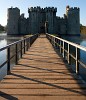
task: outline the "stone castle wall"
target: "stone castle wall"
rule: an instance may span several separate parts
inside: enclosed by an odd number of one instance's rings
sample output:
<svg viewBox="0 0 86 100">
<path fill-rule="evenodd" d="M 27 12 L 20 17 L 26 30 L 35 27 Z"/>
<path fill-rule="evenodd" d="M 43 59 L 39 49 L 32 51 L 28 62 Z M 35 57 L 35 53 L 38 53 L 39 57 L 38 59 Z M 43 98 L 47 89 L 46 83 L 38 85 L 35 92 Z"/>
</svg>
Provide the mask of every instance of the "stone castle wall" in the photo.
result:
<svg viewBox="0 0 86 100">
<path fill-rule="evenodd" d="M 18 26 L 20 14 L 20 10 L 17 8 L 9 8 L 8 10 L 8 14 L 7 18 L 8 16 L 7 23 L 7 34 L 19 34 L 19 26 Z"/>
<path fill-rule="evenodd" d="M 79 16 L 80 9 L 76 7 L 67 9 L 68 10 L 67 13 L 67 27 L 68 31 L 67 29 L 67 34 L 80 34 L 80 14 Z"/>
<path fill-rule="evenodd" d="M 19 19 L 19 34 L 27 34 L 27 20 L 24 16 L 24 14 L 22 14 Z"/>
<path fill-rule="evenodd" d="M 32 34 L 41 33 L 45 33 L 46 29 L 47 31 L 48 33 L 57 34 L 74 34 L 72 35 L 80 34 L 80 20 L 79 16 L 80 9 L 75 7 L 76 8 L 70 8 L 68 5 L 66 8 L 66 13 L 63 18 L 56 16 L 57 8 L 51 7 L 42 8 L 40 7 L 34 7 L 28 8 L 29 17 L 26 19 L 24 16 L 24 14 L 20 15 L 20 10 L 17 8 L 9 8 L 8 11 L 8 24 L 7 22 L 8 32 L 6 33 L 11 34 L 27 34 L 34 33 Z M 47 21 L 47 24 L 48 22 L 47 29 L 46 28 L 45 25 Z"/>
</svg>

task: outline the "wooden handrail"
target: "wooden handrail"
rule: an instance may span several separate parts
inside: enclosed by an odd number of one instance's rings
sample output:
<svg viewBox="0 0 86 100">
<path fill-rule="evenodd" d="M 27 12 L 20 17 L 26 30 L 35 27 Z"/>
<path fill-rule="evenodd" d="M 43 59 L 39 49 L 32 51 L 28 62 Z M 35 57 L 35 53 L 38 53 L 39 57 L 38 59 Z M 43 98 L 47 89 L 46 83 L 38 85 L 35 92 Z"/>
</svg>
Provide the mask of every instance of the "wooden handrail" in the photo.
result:
<svg viewBox="0 0 86 100">
<path fill-rule="evenodd" d="M 11 73 L 10 72 L 10 71 L 11 67 L 10 69 L 11 63 L 10 65 L 11 61 L 11 60 L 14 56 L 15 58 L 15 64 L 19 63 L 18 62 L 18 54 L 20 51 L 20 56 L 22 59 L 22 55 L 25 53 L 32 44 L 36 39 L 39 35 L 40 34 L 35 34 L 35 35 L 25 38 L 21 40 L 15 42 L 3 47 L 4 48 L 0 48 L 0 52 L 4 50 L 7 50 L 7 60 L 0 65 L 0 69 L 1 68 L 6 64 L 7 64 L 7 74 Z M 10 52 L 11 54 L 11 47 L 14 46 L 15 46 L 15 53 L 11 58 Z M 19 42 L 21 44 L 20 47 L 21 45 L 20 49 L 21 50 L 18 50 L 18 46 Z M 22 51 L 24 48 L 24 53 Z M 23 43 L 25 45 L 22 46 Z"/>
<path fill-rule="evenodd" d="M 52 37 L 64 42 L 69 44 L 80 49 L 84 51 L 86 51 L 86 47 L 80 45 L 66 40 L 52 35 L 47 33 L 45 34 L 51 36 L 52 36 Z"/>
<path fill-rule="evenodd" d="M 76 73 L 79 74 L 79 64 L 80 64 L 84 67 L 86 68 L 86 66 L 81 60 L 80 62 L 79 55 L 77 54 L 81 53 L 78 51 L 82 50 L 86 52 L 86 47 L 82 46 L 72 42 L 66 40 L 52 35 L 47 33 L 46 32 L 46 36 L 50 41 L 54 47 L 59 47 L 59 50 L 63 57 L 64 59 L 65 57 L 65 53 L 67 53 L 67 59 L 66 59 L 69 65 L 71 63 L 70 58 L 73 58 L 75 60 L 76 66 Z M 76 52 L 75 56 L 71 53 L 70 52 L 70 48 L 71 46 L 75 47 L 75 54 Z M 64 46 L 66 42 L 67 46 L 68 49 L 66 50 Z"/>
<path fill-rule="evenodd" d="M 26 40 L 30 38 L 34 38 L 32 37 L 37 36 L 40 34 L 35 34 L 35 35 L 22 39 L 12 43 L 8 45 L 3 47 L 4 48 L 0 48 L 0 51 L 4 50 L 15 44 L 20 43 L 22 41 Z"/>
</svg>

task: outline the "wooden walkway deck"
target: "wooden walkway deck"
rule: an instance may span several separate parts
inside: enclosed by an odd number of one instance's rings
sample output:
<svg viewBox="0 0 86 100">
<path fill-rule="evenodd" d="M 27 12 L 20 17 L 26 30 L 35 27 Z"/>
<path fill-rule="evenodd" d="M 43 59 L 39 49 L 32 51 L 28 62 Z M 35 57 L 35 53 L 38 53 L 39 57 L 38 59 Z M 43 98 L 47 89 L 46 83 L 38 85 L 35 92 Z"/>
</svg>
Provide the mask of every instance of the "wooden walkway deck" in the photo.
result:
<svg viewBox="0 0 86 100">
<path fill-rule="evenodd" d="M 18 65 L 15 65 L 10 75 L 7 75 L 0 83 L 0 100 L 78 100 L 86 100 L 86 85 L 79 76 L 76 75 L 67 64 L 65 64 L 61 57 L 55 52 L 52 46 L 49 42 L 47 38 L 46 39 L 44 35 L 41 35 L 33 44 L 31 48 L 23 55 L 22 59 L 19 60 Z"/>
</svg>

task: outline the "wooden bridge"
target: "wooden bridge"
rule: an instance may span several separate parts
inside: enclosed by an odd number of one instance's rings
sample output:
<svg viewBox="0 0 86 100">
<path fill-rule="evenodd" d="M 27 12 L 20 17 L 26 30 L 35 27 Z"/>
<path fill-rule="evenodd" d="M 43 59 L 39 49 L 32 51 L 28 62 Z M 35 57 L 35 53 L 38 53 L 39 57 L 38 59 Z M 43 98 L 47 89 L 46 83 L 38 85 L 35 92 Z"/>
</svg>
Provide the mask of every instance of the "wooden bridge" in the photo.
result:
<svg viewBox="0 0 86 100">
<path fill-rule="evenodd" d="M 22 100 L 61 100 L 86 100 L 86 85 L 84 81 L 82 80 L 80 76 L 76 74 L 62 57 L 57 50 L 56 52 L 53 47 L 45 35 L 40 35 L 35 41 L 29 49 L 22 56 L 22 57 L 12 69 L 10 74 L 4 77 L 4 78 L 0 83 L 0 100 Z M 8 62 L 7 60 L 8 65 L 10 64 L 9 60 Z M 17 57 L 16 58 L 17 60 Z M 9 68 L 8 69 L 9 71 Z"/>
</svg>

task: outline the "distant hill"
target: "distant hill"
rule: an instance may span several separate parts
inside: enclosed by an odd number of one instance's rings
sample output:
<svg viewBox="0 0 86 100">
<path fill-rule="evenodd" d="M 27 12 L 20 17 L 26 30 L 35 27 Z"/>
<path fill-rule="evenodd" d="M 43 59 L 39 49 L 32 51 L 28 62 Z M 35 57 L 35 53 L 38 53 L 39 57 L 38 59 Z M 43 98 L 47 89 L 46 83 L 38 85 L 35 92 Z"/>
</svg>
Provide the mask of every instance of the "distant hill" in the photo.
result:
<svg viewBox="0 0 86 100">
<path fill-rule="evenodd" d="M 86 26 L 81 25 L 80 28 L 81 35 L 82 34 L 86 34 Z"/>
</svg>

